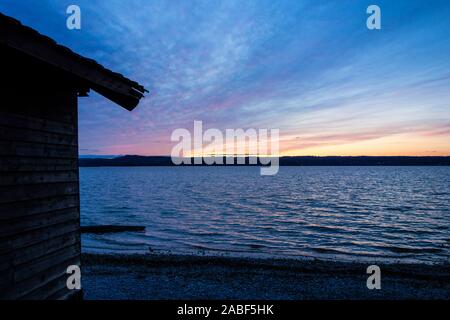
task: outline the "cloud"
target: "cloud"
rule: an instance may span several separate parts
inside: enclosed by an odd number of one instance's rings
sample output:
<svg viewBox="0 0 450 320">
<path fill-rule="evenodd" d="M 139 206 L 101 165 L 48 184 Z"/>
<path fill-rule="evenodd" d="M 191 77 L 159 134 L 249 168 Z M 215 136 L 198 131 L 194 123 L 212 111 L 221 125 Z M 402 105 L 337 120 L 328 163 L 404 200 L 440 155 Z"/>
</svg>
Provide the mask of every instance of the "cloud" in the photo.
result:
<svg viewBox="0 0 450 320">
<path fill-rule="evenodd" d="M 366 3 L 351 1 L 236 1 L 150 1 L 143 0 L 117 1 L 76 1 L 82 10 L 82 32 L 74 33 L 64 29 L 65 5 L 72 4 L 67 1 L 41 1 L 37 9 L 31 1 L 17 1 L 5 0 L 0 7 L 81 53 L 97 60 L 104 65 L 144 84 L 151 92 L 136 110 L 129 113 L 96 95 L 80 101 L 80 144 L 82 148 L 97 149 L 101 152 L 156 154 L 169 154 L 171 149 L 170 132 L 179 127 L 191 128 L 194 120 L 202 120 L 206 126 L 222 129 L 246 127 L 279 128 L 285 144 L 280 147 L 286 151 L 294 147 L 288 138 L 295 136 L 304 137 L 302 148 L 337 145 L 386 137 L 397 133 L 418 135 L 424 125 L 429 133 L 449 123 L 450 79 L 450 44 L 448 38 L 450 7 L 449 1 L 436 1 L 431 7 L 422 1 L 377 1 L 382 10 L 382 31 L 370 31 L 365 27 Z M 447 135 L 447 130 L 440 134 L 429 134 L 437 137 Z M 363 152 L 371 152 L 369 145 Z"/>
</svg>

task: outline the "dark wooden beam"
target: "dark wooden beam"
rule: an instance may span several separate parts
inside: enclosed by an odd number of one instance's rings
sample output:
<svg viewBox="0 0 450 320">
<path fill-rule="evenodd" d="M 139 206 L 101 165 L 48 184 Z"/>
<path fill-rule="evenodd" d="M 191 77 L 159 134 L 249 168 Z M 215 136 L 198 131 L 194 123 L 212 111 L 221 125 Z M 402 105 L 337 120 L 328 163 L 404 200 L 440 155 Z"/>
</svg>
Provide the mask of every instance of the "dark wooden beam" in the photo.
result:
<svg viewBox="0 0 450 320">
<path fill-rule="evenodd" d="M 86 87 L 92 88 L 100 94 L 125 108 L 131 110 L 135 108 L 139 101 L 147 91 L 143 86 L 105 68 L 93 60 L 85 58 L 58 44 L 53 40 L 40 34 L 36 31 L 30 28 L 21 25 L 18 21 L 0 14 L 0 44 L 18 51 L 55 67 L 82 80 Z"/>
</svg>

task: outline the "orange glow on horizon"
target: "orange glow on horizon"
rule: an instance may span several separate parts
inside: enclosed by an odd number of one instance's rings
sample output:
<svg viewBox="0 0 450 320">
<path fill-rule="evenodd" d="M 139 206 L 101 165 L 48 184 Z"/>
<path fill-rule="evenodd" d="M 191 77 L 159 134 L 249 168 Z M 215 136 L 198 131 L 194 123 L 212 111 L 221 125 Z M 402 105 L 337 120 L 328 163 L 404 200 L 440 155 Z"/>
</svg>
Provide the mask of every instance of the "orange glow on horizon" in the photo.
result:
<svg viewBox="0 0 450 320">
<path fill-rule="evenodd" d="M 450 156 L 450 135 L 445 135 L 403 134 L 399 134 L 368 140 L 357 140 L 344 143 L 339 143 L 335 141 L 318 140 L 316 144 L 302 145 L 301 139 L 295 140 L 290 137 L 280 137 L 280 149 L 279 156 Z M 171 148 L 176 144 L 167 142 L 167 144 L 161 144 L 153 145 L 150 151 L 147 145 L 131 145 L 111 146 L 102 150 L 102 154 L 122 154 L 152 156 L 170 156 L 171 152 Z M 202 153 L 194 152 L 185 155 L 187 156 L 213 156 L 213 152 L 207 151 Z M 256 155 L 248 151 L 241 154 L 252 155 Z M 227 155 L 224 153 L 216 153 L 216 156 L 220 155 Z"/>
</svg>

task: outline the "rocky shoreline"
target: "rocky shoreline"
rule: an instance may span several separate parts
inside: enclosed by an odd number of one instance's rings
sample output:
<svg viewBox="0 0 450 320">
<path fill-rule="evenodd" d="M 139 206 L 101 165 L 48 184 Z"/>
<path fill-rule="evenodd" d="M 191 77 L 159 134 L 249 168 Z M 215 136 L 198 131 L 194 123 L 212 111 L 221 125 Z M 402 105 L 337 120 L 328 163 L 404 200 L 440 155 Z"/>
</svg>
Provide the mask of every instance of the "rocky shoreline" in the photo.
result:
<svg viewBox="0 0 450 320">
<path fill-rule="evenodd" d="M 429 265 L 417 264 L 379 264 L 381 271 L 381 290 L 368 290 L 366 283 L 368 276 L 366 272 L 368 264 L 353 262 L 342 262 L 312 259 L 262 259 L 209 256 L 159 254 L 137 255 L 118 255 L 82 254 L 82 282 L 85 299 L 181 300 L 202 299 L 312 300 L 371 299 L 387 299 L 391 300 L 416 299 L 450 299 L 450 264 Z"/>
</svg>

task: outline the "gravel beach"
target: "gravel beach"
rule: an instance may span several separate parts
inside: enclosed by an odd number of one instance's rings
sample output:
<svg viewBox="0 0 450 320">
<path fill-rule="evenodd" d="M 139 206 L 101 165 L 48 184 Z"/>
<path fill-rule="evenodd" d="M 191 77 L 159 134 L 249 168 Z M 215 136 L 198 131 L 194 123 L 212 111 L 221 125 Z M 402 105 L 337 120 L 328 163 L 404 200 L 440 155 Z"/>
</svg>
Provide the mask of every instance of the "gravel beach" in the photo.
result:
<svg viewBox="0 0 450 320">
<path fill-rule="evenodd" d="M 369 264 L 329 261 L 311 259 L 297 260 L 239 258 L 204 256 L 159 254 L 139 255 L 112 255 L 82 254 L 82 282 L 85 299 L 99 299 L 103 300 L 116 299 L 150 300 L 231 299 L 307 300 L 316 299 L 338 300 L 345 299 L 357 300 L 362 299 L 450 299 L 450 264 L 431 265 L 415 264 L 378 264 L 381 269 L 381 290 L 369 290 L 366 285 L 367 277 L 366 270 Z"/>
</svg>

